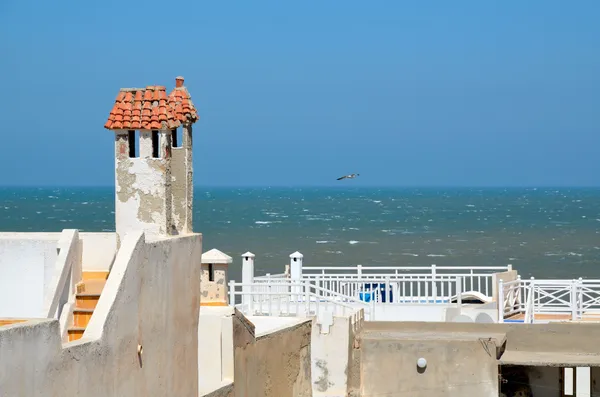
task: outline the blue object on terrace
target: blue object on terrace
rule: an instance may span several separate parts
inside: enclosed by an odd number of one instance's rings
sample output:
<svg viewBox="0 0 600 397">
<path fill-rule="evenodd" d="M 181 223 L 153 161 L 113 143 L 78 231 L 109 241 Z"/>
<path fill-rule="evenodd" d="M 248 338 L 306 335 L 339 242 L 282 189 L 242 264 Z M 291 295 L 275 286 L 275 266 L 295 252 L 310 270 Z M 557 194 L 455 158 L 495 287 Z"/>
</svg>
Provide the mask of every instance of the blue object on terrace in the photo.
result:
<svg viewBox="0 0 600 397">
<path fill-rule="evenodd" d="M 388 292 L 386 291 L 386 287 L 385 283 L 364 283 L 363 290 L 359 292 L 359 299 L 365 302 L 370 302 L 375 296 L 378 292 L 380 297 L 380 302 L 387 302 L 388 296 Z M 389 301 L 393 303 L 393 293 L 390 287 L 389 294 Z"/>
</svg>

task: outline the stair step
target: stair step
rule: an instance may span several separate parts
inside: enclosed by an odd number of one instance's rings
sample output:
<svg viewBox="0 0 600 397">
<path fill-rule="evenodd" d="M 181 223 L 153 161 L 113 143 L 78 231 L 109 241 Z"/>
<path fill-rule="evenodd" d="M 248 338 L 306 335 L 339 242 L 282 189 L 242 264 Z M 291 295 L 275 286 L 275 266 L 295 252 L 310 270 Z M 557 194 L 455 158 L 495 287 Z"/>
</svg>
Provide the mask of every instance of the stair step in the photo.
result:
<svg viewBox="0 0 600 397">
<path fill-rule="evenodd" d="M 69 327 L 67 331 L 68 335 L 69 341 L 72 341 L 80 339 L 82 337 L 85 330 L 85 327 L 79 327 L 71 326 L 73 327 Z"/>
<path fill-rule="evenodd" d="M 82 274 L 82 279 L 83 281 L 94 280 L 105 280 L 108 278 L 109 272 L 107 271 L 83 271 Z"/>
<path fill-rule="evenodd" d="M 95 309 L 99 300 L 100 296 L 100 294 L 76 294 L 76 309 Z"/>
<path fill-rule="evenodd" d="M 77 284 L 77 293 L 94 294 L 100 294 L 102 291 L 106 283 L 106 280 L 92 279 L 94 280 L 88 280 L 82 281 Z"/>
<path fill-rule="evenodd" d="M 79 327 L 87 327 L 88 324 L 91 318 L 94 311 L 94 309 L 79 308 L 75 308 L 73 311 L 74 316 L 73 318 L 74 326 Z"/>
</svg>

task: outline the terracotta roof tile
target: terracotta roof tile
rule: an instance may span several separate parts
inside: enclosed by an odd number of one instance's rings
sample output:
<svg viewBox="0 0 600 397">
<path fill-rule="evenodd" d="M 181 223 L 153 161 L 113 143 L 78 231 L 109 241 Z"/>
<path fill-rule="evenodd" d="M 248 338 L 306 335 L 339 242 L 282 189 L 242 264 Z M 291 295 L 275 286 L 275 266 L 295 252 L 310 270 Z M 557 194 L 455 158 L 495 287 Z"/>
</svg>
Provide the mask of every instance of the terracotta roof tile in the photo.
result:
<svg viewBox="0 0 600 397">
<path fill-rule="evenodd" d="M 176 88 L 168 95 L 164 86 L 148 86 L 144 88 L 127 88 L 121 89 L 116 98 L 108 119 L 104 127 L 111 130 L 124 129 L 171 129 L 179 127 L 183 123 L 193 123 L 198 120 L 198 116 L 188 91 L 183 85 L 183 78 L 178 78 Z"/>
</svg>

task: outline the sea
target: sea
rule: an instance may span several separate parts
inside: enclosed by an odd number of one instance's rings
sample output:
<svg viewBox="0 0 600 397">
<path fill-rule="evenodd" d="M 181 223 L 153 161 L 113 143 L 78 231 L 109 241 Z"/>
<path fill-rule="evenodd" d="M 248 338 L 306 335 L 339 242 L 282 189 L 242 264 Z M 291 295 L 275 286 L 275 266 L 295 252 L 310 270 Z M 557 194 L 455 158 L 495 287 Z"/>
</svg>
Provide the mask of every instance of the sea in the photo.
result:
<svg viewBox="0 0 600 397">
<path fill-rule="evenodd" d="M 435 264 L 439 266 L 497 266 L 511 264 L 523 277 L 550 278 L 600 278 L 600 188 L 298 188 L 212 188 L 196 187 L 194 199 L 194 231 L 203 233 L 203 251 L 216 248 L 232 256 L 231 279 L 240 279 L 241 255 L 249 250 L 256 255 L 255 270 L 257 274 L 283 272 L 291 253 L 298 251 L 304 255 L 304 264 L 318 266 L 414 266 Z M 114 231 L 114 188 L 0 188 L 0 231 L 58 231 L 72 227 L 87 232 Z"/>
</svg>

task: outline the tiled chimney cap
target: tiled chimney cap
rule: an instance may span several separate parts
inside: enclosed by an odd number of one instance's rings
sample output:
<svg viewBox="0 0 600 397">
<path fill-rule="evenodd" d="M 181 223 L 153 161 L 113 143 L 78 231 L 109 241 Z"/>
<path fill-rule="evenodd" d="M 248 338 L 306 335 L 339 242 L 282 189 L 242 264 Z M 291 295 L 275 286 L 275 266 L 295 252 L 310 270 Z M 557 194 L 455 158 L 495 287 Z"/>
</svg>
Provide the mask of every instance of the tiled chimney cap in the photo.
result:
<svg viewBox="0 0 600 397">
<path fill-rule="evenodd" d="M 165 86 L 148 86 L 144 88 L 121 88 L 108 119 L 104 127 L 111 130 L 158 130 L 173 129 L 187 123 L 191 124 L 196 122 L 199 118 L 189 93 L 183 85 L 183 77 L 177 76 L 175 89 L 167 96 Z"/>
</svg>

